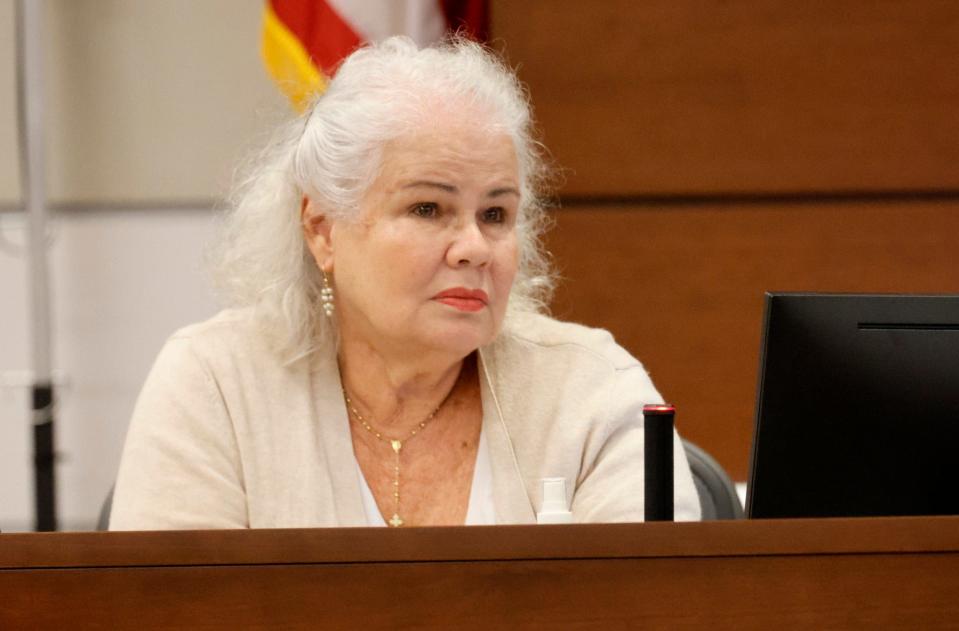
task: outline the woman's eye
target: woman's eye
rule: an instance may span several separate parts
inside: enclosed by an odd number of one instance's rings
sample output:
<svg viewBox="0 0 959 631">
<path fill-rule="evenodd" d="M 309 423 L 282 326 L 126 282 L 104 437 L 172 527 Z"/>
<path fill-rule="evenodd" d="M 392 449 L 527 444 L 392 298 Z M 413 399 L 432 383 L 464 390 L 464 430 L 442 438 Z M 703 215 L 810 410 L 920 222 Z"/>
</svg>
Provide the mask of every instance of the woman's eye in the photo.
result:
<svg viewBox="0 0 959 631">
<path fill-rule="evenodd" d="M 489 223 L 503 223 L 505 220 L 505 210 L 501 207 L 492 207 L 483 211 L 483 221 Z"/>
<path fill-rule="evenodd" d="M 431 218 L 436 216 L 438 212 L 438 206 L 434 203 L 418 203 L 411 208 L 411 213 L 419 217 L 426 218 Z"/>
</svg>

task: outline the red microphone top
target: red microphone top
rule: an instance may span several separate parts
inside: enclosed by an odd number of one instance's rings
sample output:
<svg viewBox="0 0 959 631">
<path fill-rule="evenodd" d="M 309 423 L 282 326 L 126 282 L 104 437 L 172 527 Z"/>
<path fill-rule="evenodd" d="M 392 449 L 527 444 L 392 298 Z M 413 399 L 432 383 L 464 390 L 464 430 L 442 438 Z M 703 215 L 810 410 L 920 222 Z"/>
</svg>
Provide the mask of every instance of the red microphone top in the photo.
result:
<svg viewBox="0 0 959 631">
<path fill-rule="evenodd" d="M 644 415 L 656 415 L 675 414 L 675 407 L 670 404 L 648 404 L 644 405 L 643 412 Z"/>
</svg>

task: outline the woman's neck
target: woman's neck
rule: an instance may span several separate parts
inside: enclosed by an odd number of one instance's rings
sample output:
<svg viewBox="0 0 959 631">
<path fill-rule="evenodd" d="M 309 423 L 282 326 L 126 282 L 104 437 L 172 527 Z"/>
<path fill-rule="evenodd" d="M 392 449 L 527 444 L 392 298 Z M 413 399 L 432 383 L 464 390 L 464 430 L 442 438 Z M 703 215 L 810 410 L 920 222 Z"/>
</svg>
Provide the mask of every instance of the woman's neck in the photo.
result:
<svg viewBox="0 0 959 631">
<path fill-rule="evenodd" d="M 424 355 L 417 357 L 389 357 L 367 344 L 341 340 L 338 359 L 342 383 L 350 398 L 374 427 L 399 435 L 414 427 L 451 397 L 463 371 L 464 359 L 446 356 Z"/>
</svg>

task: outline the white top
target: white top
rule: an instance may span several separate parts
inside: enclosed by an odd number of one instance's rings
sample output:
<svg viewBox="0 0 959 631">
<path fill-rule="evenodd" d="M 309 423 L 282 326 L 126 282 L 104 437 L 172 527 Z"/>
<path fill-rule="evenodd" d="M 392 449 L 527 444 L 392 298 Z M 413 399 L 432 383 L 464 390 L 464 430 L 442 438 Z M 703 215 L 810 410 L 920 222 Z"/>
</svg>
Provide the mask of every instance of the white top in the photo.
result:
<svg viewBox="0 0 959 631">
<path fill-rule="evenodd" d="M 493 499 L 493 485 L 489 452 L 484 433 L 481 429 L 474 467 L 467 512 L 464 525 L 492 525 L 496 524 L 495 513 L 495 505 Z M 385 527 L 386 523 L 381 513 L 370 488 L 357 462 L 357 472 L 360 482 L 364 508 L 366 513 L 367 525 L 377 527 Z"/>
</svg>

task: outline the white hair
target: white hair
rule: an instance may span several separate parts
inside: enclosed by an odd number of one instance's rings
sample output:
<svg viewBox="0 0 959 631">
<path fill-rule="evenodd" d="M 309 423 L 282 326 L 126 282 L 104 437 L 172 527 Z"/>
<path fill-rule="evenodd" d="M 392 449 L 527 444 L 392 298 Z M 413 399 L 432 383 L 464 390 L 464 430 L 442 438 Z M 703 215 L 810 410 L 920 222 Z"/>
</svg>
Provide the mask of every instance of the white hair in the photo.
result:
<svg viewBox="0 0 959 631">
<path fill-rule="evenodd" d="M 440 44 L 421 49 L 408 37 L 395 37 L 359 49 L 346 58 L 327 87 L 304 115 L 282 126 L 265 149 L 254 158 L 235 190 L 213 258 L 216 282 L 233 306 L 251 307 L 259 324 L 274 336 L 277 349 L 289 362 L 309 354 L 332 329 L 319 304 L 322 276 L 307 247 L 301 228 L 301 203 L 306 195 L 334 219 L 356 218 L 362 197 L 380 169 L 381 150 L 387 142 L 425 123 L 438 106 L 470 106 L 468 111 L 482 113 L 475 123 L 511 136 L 519 162 L 520 206 L 516 227 L 519 246 L 519 264 L 506 313 L 545 311 L 555 282 L 540 237 L 548 224 L 544 199 L 549 173 L 540 144 L 535 140 L 528 95 L 512 71 L 484 46 L 457 35 Z"/>
</svg>

